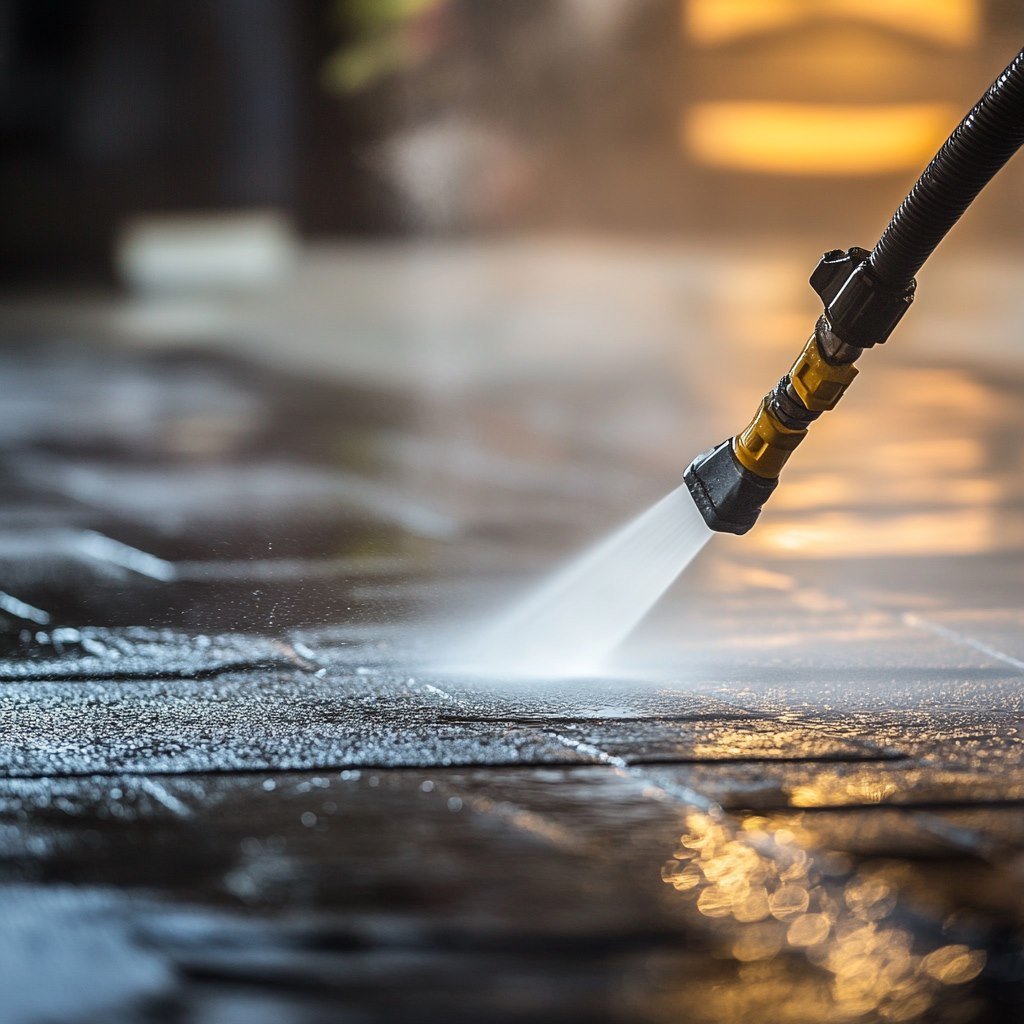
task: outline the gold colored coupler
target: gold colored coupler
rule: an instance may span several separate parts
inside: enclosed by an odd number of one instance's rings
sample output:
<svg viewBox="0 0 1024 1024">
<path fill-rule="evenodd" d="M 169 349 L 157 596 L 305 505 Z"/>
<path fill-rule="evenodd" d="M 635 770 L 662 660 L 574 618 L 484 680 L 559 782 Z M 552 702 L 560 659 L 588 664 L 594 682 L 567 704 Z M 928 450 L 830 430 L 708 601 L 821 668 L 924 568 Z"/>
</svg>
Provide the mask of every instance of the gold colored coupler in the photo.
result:
<svg viewBox="0 0 1024 1024">
<path fill-rule="evenodd" d="M 765 479 L 777 479 L 788 458 L 807 434 L 807 427 L 791 427 L 784 424 L 774 412 L 770 395 L 762 401 L 757 413 L 745 429 L 733 439 L 733 449 L 737 459 L 744 468 Z M 791 387 L 805 408 L 813 412 L 824 412 L 833 409 L 858 372 L 854 364 L 834 365 L 825 360 L 820 351 L 816 338 L 812 335 L 788 374 Z"/>
<path fill-rule="evenodd" d="M 783 425 L 771 412 L 768 398 L 765 398 L 750 424 L 733 439 L 733 447 L 737 458 L 743 467 L 758 476 L 768 479 L 776 479 L 792 452 L 807 435 L 807 429 L 792 429 Z"/>
<path fill-rule="evenodd" d="M 829 363 L 821 354 L 816 337 L 813 333 L 791 369 L 789 375 L 793 389 L 807 410 L 822 412 L 833 409 L 858 373 L 856 366 L 852 363 L 837 365 Z"/>
</svg>

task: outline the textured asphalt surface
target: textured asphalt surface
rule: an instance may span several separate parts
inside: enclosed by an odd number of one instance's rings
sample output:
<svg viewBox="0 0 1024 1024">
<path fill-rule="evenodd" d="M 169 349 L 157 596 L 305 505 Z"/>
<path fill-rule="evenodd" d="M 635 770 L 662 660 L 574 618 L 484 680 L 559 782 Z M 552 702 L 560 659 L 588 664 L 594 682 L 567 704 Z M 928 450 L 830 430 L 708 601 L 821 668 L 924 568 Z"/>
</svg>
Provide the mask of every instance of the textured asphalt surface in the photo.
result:
<svg viewBox="0 0 1024 1024">
<path fill-rule="evenodd" d="M 357 386 L 250 358 L 181 347 L 149 353 L 91 341 L 12 337 L 0 355 L 6 397 L 0 412 L 0 653 L 0 1021 L 163 1024 L 335 1024 L 348 1021 L 631 1022 L 1012 1021 L 1024 1013 L 1024 758 L 1022 754 L 1024 381 L 952 362 L 881 368 L 792 469 L 762 532 L 714 543 L 632 639 L 607 678 L 529 683 L 456 677 L 435 666 L 445 638 L 673 485 L 673 466 L 710 441 L 695 393 L 683 425 L 658 413 L 678 398 L 651 377 L 560 392 L 526 380 L 424 397 L 396 385 Z M 640 458 L 642 444 L 661 431 L 679 448 Z M 861 444 L 885 407 L 890 431 L 874 448 Z"/>
</svg>

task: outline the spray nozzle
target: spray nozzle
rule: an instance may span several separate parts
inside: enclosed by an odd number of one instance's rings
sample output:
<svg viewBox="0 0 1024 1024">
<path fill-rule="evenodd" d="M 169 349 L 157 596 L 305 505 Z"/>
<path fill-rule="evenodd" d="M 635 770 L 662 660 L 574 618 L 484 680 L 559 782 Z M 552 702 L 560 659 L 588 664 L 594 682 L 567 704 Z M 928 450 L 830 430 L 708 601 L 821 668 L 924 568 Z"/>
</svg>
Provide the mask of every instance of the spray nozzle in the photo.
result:
<svg viewBox="0 0 1024 1024">
<path fill-rule="evenodd" d="M 731 438 L 700 455 L 690 464 L 684 475 L 684 480 L 697 507 L 709 527 L 718 532 L 744 534 L 754 525 L 762 506 L 777 485 L 777 479 L 766 479 L 749 472 L 740 464 L 733 451 Z"/>
<path fill-rule="evenodd" d="M 895 305 L 892 294 L 873 284 L 866 263 L 866 249 L 827 252 L 810 280 L 825 303 L 825 310 L 809 340 L 788 373 L 762 401 L 752 420 L 742 432 L 697 457 L 684 473 L 685 482 L 708 526 L 714 531 L 744 534 L 754 525 L 765 501 L 773 492 L 784 464 L 807 435 L 809 424 L 836 405 L 858 372 L 852 362 L 868 345 L 883 341 L 912 300 L 912 289 Z M 830 316 L 836 298 L 852 291 L 865 308 L 844 305 L 844 335 L 840 337 Z M 865 333 L 865 325 L 873 325 L 876 333 Z"/>
</svg>

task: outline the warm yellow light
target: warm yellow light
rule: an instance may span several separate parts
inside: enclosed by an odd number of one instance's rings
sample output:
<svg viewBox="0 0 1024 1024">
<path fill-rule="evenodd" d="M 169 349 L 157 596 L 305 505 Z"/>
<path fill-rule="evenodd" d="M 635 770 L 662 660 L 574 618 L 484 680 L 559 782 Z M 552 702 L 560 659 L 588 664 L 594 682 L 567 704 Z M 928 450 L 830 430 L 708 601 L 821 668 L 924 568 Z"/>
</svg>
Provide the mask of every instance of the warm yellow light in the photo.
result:
<svg viewBox="0 0 1024 1024">
<path fill-rule="evenodd" d="M 871 519 L 845 512 L 830 512 L 788 521 L 774 520 L 761 526 L 751 537 L 763 553 L 788 559 L 829 557 L 829 553 L 842 550 L 845 557 L 927 557 L 987 554 L 995 551 L 1020 549 L 1022 543 L 1020 523 L 996 509 L 957 509 L 952 511 L 916 512 Z"/>
<path fill-rule="evenodd" d="M 956 122 L 956 111 L 948 105 L 929 103 L 861 106 L 756 102 L 709 102 L 696 104 L 683 116 L 682 141 L 688 155 L 703 163 L 729 169 L 785 175 L 842 176 L 885 173 L 918 167 L 931 157 Z"/>
<path fill-rule="evenodd" d="M 946 45 L 966 47 L 974 43 L 978 37 L 980 16 L 978 0 L 683 0 L 683 23 L 688 37 L 700 45 L 717 45 L 748 36 L 785 29 L 809 22 L 838 19 L 868 23 Z"/>
</svg>

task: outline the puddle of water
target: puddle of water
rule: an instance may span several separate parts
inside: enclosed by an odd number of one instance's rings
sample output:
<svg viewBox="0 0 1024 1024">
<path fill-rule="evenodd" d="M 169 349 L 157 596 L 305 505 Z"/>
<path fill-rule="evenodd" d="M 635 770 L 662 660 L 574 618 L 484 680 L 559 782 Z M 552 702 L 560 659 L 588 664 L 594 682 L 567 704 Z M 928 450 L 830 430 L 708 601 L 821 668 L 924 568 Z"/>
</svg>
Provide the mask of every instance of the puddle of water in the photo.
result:
<svg viewBox="0 0 1024 1024">
<path fill-rule="evenodd" d="M 457 646 L 446 667 L 480 674 L 518 678 L 581 677 L 600 673 L 607 659 L 702 549 L 712 535 L 684 485 L 679 487 L 644 513 L 577 559 L 466 643 Z"/>
</svg>

